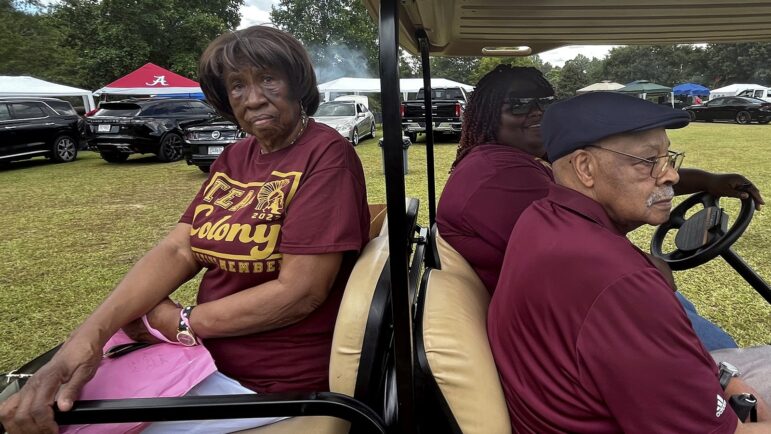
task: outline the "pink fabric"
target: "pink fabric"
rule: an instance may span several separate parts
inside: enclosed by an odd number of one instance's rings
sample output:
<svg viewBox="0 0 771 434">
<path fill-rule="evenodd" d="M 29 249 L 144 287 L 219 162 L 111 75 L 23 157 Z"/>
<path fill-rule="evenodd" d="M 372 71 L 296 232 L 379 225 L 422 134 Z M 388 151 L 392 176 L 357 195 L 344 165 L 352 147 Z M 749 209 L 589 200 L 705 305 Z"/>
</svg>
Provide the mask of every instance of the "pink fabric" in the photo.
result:
<svg viewBox="0 0 771 434">
<path fill-rule="evenodd" d="M 142 320 L 145 327 L 151 335 L 164 342 L 175 344 L 175 343 L 167 338 L 158 330 L 154 328 L 150 325 L 146 315 L 142 315 Z"/>
<path fill-rule="evenodd" d="M 95 376 L 85 385 L 78 400 L 120 399 L 129 398 L 178 397 L 184 395 L 197 384 L 216 371 L 215 363 L 208 351 L 202 346 L 187 347 L 179 345 L 160 343 L 143 348 L 114 359 L 104 358 Z M 103 434 L 139 432 L 147 423 L 126 423 L 124 424 L 106 424 L 61 426 L 61 433 Z M 134 342 L 120 330 L 105 344 L 104 351 L 116 345 Z"/>
</svg>

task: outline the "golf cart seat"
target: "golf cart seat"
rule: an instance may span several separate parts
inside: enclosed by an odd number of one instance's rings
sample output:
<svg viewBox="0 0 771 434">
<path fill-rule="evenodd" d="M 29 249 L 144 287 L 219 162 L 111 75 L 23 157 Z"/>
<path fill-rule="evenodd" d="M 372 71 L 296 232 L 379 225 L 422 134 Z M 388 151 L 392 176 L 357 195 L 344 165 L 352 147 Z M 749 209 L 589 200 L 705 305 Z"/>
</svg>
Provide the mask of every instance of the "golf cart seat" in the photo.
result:
<svg viewBox="0 0 771 434">
<path fill-rule="evenodd" d="M 510 433 L 511 428 L 505 399 L 489 345 L 486 330 L 486 320 L 490 296 L 480 279 L 463 257 L 438 235 L 433 227 L 427 250 L 436 252 L 435 264 L 440 264 L 442 268 L 427 268 L 423 276 L 417 304 L 415 326 L 416 394 L 417 412 L 421 426 L 435 428 L 437 432 L 475 434 Z"/>
<path fill-rule="evenodd" d="M 384 221 L 381 217 L 377 223 L 383 225 L 379 228 L 372 228 L 371 233 L 376 236 L 367 244 L 352 270 L 342 299 L 333 337 L 329 381 L 331 391 L 354 397 L 380 414 L 384 403 L 382 382 L 386 371 L 390 339 L 386 322 L 377 319 L 390 320 L 390 298 L 388 282 L 388 232 Z M 351 425 L 345 420 L 328 416 L 300 416 L 270 425 L 245 431 L 241 433 L 266 434 L 302 433 L 307 434 L 348 433 Z M 376 215 L 370 215 L 374 221 Z"/>
</svg>

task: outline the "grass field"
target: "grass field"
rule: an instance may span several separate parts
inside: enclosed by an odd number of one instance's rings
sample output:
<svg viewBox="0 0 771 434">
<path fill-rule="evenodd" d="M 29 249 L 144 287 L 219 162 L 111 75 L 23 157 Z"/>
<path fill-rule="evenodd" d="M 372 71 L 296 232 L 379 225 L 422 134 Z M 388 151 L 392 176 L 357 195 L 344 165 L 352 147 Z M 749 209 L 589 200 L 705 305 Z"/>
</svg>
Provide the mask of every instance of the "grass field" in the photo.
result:
<svg viewBox="0 0 771 434">
<path fill-rule="evenodd" d="M 63 340 L 105 296 L 129 268 L 172 227 L 205 178 L 204 174 L 182 162 L 168 164 L 158 163 L 152 156 L 134 156 L 123 165 L 106 164 L 94 153 L 84 151 L 74 163 L 57 165 L 41 160 L 13 163 L 10 169 L 0 171 L 0 203 L 3 207 L 0 223 L 0 286 L 0 373 L 12 369 Z M 703 315 L 724 327 L 744 346 L 771 342 L 771 307 L 721 260 L 717 259 L 697 269 L 675 273 L 679 287 L 697 306 Z M 713 171 L 733 171 L 745 174 L 771 199 L 771 125 L 695 124 L 670 133 L 674 149 L 686 151 L 685 167 L 698 167 Z M 771 280 L 771 219 L 766 211 L 760 211 L 734 248 L 765 280 Z M 384 202 L 385 192 L 380 148 L 376 140 L 370 139 L 356 147 L 365 168 L 370 203 Z M 421 141 L 409 149 L 409 173 L 406 177 L 407 194 L 421 199 L 421 221 L 427 221 L 425 148 Z M 455 144 L 441 144 L 436 147 L 437 192 L 441 192 L 455 154 Z M 631 234 L 636 243 L 647 250 L 652 230 L 646 227 Z M 192 301 L 197 283 L 195 279 L 182 287 L 176 295 L 183 300 Z M 723 200 L 723 205 L 735 215 L 738 201 Z"/>
</svg>

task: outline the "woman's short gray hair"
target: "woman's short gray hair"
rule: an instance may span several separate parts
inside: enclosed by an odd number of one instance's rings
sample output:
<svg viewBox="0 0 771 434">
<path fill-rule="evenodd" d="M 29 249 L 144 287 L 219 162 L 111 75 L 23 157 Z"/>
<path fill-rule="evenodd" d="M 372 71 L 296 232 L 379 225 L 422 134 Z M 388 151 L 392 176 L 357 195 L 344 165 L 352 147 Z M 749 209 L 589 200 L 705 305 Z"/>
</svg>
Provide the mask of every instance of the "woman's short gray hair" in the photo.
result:
<svg viewBox="0 0 771 434">
<path fill-rule="evenodd" d="M 228 94 L 225 84 L 224 73 L 228 70 L 237 70 L 245 66 L 252 66 L 262 69 L 271 69 L 281 74 L 288 79 L 290 97 L 299 100 L 308 116 L 314 114 L 320 102 L 320 98 L 314 69 L 306 50 L 293 36 L 283 31 L 268 26 L 254 26 L 226 33 L 212 41 L 202 55 L 199 66 L 199 80 L 201 88 L 207 100 L 219 113 L 233 122 L 237 122 L 228 100 Z"/>
</svg>

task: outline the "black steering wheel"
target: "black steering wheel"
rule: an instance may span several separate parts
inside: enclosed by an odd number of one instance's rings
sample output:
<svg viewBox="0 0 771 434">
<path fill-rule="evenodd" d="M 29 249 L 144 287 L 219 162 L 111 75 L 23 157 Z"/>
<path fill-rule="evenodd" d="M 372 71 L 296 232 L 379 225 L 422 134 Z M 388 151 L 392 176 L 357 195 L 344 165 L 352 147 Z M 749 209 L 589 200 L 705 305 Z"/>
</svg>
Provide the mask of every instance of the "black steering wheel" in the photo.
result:
<svg viewBox="0 0 771 434">
<path fill-rule="evenodd" d="M 695 267 L 707 262 L 729 249 L 732 244 L 738 239 L 748 226 L 753 216 L 755 207 L 754 200 L 750 197 L 741 200 L 741 209 L 733 224 L 728 228 L 729 217 L 719 205 L 720 198 L 711 195 L 702 191 L 691 196 L 679 205 L 671 212 L 669 220 L 656 229 L 651 242 L 651 254 L 667 262 L 672 270 L 683 270 Z M 676 250 L 666 254 L 662 252 L 663 241 L 670 230 L 678 230 L 675 239 Z M 699 204 L 704 208 L 686 220 L 685 215 L 689 210 Z"/>
</svg>

